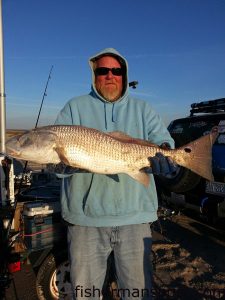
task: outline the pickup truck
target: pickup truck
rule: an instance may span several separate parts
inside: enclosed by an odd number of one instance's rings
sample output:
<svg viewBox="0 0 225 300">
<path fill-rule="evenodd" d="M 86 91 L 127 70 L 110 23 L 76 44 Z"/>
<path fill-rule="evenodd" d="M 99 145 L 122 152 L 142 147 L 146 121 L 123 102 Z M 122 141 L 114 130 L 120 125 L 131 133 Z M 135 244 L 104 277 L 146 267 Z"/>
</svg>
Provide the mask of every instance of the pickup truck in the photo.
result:
<svg viewBox="0 0 225 300">
<path fill-rule="evenodd" d="M 208 181 L 198 175 L 183 167 L 179 167 L 175 175 L 165 178 L 156 178 L 158 194 L 160 199 L 170 206 L 172 206 L 178 209 L 187 209 L 196 212 L 210 223 L 216 223 L 225 218 L 225 132 L 225 98 L 210 100 L 191 104 L 190 115 L 186 117 L 173 120 L 168 127 L 169 132 L 174 139 L 176 148 L 184 145 L 210 132 L 213 127 L 218 127 L 219 135 L 212 149 L 212 168 L 214 177 L 214 181 Z M 200 160 L 198 164 L 202 164 Z"/>
</svg>

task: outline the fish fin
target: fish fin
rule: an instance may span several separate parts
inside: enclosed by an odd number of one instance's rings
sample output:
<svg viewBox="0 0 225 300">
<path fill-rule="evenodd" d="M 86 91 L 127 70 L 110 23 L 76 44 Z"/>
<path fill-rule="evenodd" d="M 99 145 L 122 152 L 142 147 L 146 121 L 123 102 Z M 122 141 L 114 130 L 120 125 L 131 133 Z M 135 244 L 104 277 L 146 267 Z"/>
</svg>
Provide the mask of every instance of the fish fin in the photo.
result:
<svg viewBox="0 0 225 300">
<path fill-rule="evenodd" d="M 54 149 L 57 153 L 59 157 L 59 158 L 64 164 L 69 165 L 70 165 L 70 164 L 66 156 L 65 149 L 62 147 L 55 147 Z"/>
<path fill-rule="evenodd" d="M 133 139 L 131 136 L 123 132 L 119 131 L 115 131 L 111 132 L 106 132 L 106 134 L 116 139 L 123 140 L 123 141 L 125 140 L 129 141 Z"/>
<path fill-rule="evenodd" d="M 145 146 L 154 147 L 158 147 L 157 145 L 153 144 L 150 142 L 149 141 L 136 138 L 134 138 L 127 134 L 119 131 L 113 131 L 115 132 L 110 132 L 106 133 L 106 134 L 119 141 L 125 143 L 130 143 L 137 144 Z"/>
<path fill-rule="evenodd" d="M 59 158 L 61 161 L 62 162 L 66 165 L 71 167 L 81 169 L 83 170 L 83 166 L 82 165 L 76 164 L 73 162 L 69 162 L 66 156 L 66 153 L 64 148 L 62 147 L 55 147 L 54 149 L 57 153 L 59 157 Z M 89 171 L 87 168 L 86 171 Z"/>
<path fill-rule="evenodd" d="M 146 187 L 150 186 L 149 185 L 150 180 L 149 175 L 144 172 L 138 171 L 139 172 L 128 173 L 128 175 L 137 181 L 142 184 Z"/>
<path fill-rule="evenodd" d="M 184 159 L 180 160 L 178 155 L 175 159 L 176 162 L 182 166 L 187 168 L 201 176 L 211 181 L 215 180 L 214 179 L 212 172 L 212 146 L 216 139 L 218 135 L 218 132 L 214 131 L 213 133 L 213 130 L 210 134 L 200 137 L 200 138 L 177 149 L 175 150 L 182 151 Z"/>
</svg>

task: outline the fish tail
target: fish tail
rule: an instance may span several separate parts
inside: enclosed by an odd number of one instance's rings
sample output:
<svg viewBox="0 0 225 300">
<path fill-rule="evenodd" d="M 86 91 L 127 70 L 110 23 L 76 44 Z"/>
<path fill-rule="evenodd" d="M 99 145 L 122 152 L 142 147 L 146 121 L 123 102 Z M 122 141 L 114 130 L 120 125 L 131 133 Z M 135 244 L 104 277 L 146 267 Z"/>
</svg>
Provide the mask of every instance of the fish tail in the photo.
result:
<svg viewBox="0 0 225 300">
<path fill-rule="evenodd" d="M 212 146 L 216 139 L 218 135 L 218 131 L 212 131 L 210 134 L 203 136 L 196 140 L 177 149 L 177 152 L 174 158 L 175 161 L 180 165 L 187 168 L 201 176 L 213 182 L 214 178 L 212 172 Z"/>
</svg>

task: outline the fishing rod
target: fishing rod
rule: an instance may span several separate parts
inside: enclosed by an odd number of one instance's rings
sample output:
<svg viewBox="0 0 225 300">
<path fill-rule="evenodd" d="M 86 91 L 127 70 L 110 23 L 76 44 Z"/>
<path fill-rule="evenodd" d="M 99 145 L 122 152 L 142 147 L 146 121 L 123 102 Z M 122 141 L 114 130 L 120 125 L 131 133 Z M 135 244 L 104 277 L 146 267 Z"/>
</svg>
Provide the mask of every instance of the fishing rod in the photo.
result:
<svg viewBox="0 0 225 300">
<path fill-rule="evenodd" d="M 47 90 L 49 82 L 51 78 L 52 68 L 53 70 L 53 65 L 52 65 L 50 70 L 48 78 L 46 84 L 42 99 L 38 115 L 35 126 L 36 129 L 39 121 L 39 119 L 42 108 L 44 100 L 44 99 L 47 95 Z"/>
<path fill-rule="evenodd" d="M 51 78 L 51 74 L 53 69 L 53 65 L 52 65 L 49 73 L 47 81 L 45 87 L 44 92 L 42 98 L 41 104 L 39 110 L 37 118 L 35 125 L 34 129 L 35 128 L 37 128 L 40 116 L 40 115 L 42 108 L 44 100 L 47 95 L 47 90 L 49 82 Z M 25 174 L 27 168 L 28 162 L 29 161 L 26 161 L 23 169 L 22 175 L 19 186 L 17 195 L 19 195 L 20 191 L 21 191 L 23 179 L 23 175 Z M 16 202 L 18 201 L 15 201 L 15 203 L 14 207 L 16 207 Z"/>
</svg>

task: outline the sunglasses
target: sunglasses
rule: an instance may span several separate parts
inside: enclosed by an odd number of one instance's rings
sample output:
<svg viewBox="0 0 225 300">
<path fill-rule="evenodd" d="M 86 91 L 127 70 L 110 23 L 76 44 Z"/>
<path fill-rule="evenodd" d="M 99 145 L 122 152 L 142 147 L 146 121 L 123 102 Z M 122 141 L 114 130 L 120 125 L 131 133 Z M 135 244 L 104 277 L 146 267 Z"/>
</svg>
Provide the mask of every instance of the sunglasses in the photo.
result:
<svg viewBox="0 0 225 300">
<path fill-rule="evenodd" d="M 112 74 L 116 76 L 122 76 L 124 73 L 124 69 L 120 68 L 112 68 L 102 67 L 98 67 L 100 68 L 96 68 L 94 72 L 96 76 L 100 76 L 107 75 L 109 72 L 110 70 Z"/>
</svg>

